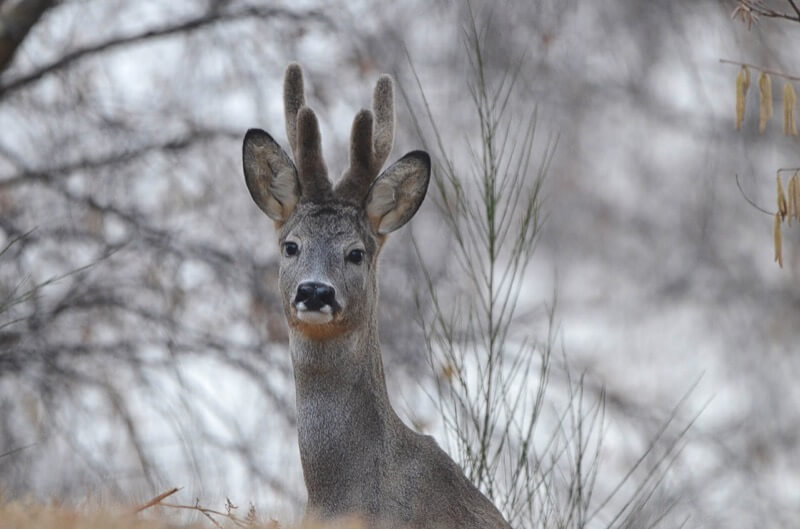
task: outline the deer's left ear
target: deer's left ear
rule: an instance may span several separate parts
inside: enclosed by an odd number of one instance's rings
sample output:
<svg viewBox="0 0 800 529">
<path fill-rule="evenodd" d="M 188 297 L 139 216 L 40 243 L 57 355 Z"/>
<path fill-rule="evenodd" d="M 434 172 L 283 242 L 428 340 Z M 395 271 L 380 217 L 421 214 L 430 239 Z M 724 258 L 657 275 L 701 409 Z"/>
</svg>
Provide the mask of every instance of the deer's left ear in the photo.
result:
<svg viewBox="0 0 800 529">
<path fill-rule="evenodd" d="M 366 200 L 366 213 L 374 229 L 380 234 L 387 234 L 401 227 L 411 219 L 420 206 L 425 196 L 429 181 L 431 164 L 429 155 L 423 151 L 412 151 L 404 156 L 379 175 L 372 185 Z"/>
<path fill-rule="evenodd" d="M 290 158 L 269 134 L 259 129 L 249 129 L 243 141 L 243 167 L 247 186 L 255 203 L 273 220 L 281 223 L 286 221 L 291 214 L 299 200 L 300 194 L 297 171 Z"/>
</svg>

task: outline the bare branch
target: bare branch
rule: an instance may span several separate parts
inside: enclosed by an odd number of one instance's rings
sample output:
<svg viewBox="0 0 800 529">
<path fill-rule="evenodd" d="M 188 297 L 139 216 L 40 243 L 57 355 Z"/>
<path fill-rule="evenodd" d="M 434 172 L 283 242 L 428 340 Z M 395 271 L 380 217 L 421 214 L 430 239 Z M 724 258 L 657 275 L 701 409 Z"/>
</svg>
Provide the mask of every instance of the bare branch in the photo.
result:
<svg viewBox="0 0 800 529">
<path fill-rule="evenodd" d="M 730 16 L 733 18 L 740 18 L 743 22 L 747 24 L 749 29 L 756 23 L 759 16 L 784 19 L 794 22 L 800 22 L 800 9 L 794 0 L 787 0 L 795 14 L 788 13 L 774 10 L 765 6 L 763 1 L 759 0 L 740 0 Z"/>
<path fill-rule="evenodd" d="M 780 71 L 761 67 L 761 66 L 749 63 L 724 59 L 719 59 L 719 62 L 725 64 L 730 64 L 740 66 L 745 66 L 761 72 L 791 81 L 796 81 L 800 82 L 800 76 L 791 75 Z"/>
<path fill-rule="evenodd" d="M 83 158 L 74 162 L 40 170 L 26 169 L 13 176 L 0 180 L 0 190 L 10 189 L 17 186 L 38 181 L 50 180 L 55 177 L 72 173 L 81 170 L 93 170 L 125 164 L 153 152 L 179 152 L 190 148 L 199 143 L 219 138 L 226 138 L 237 139 L 242 135 L 229 131 L 209 129 L 205 130 L 194 130 L 183 136 L 177 137 L 160 142 L 156 142 L 121 151 L 115 152 L 96 158 Z"/>
<path fill-rule="evenodd" d="M 2 10 L 0 14 L 0 72 L 5 71 L 13 58 L 18 47 L 24 41 L 32 27 L 36 24 L 45 11 L 54 5 L 55 0 L 29 0 L 16 2 L 11 8 Z"/>
<path fill-rule="evenodd" d="M 800 8 L 796 2 L 796 0 L 787 0 L 797 15 L 798 19 L 800 19 Z"/>
<path fill-rule="evenodd" d="M 212 11 L 177 24 L 171 24 L 158 28 L 130 35 L 117 37 L 95 44 L 76 49 L 45 65 L 29 73 L 0 85 L 0 96 L 4 96 L 57 71 L 61 70 L 79 60 L 105 51 L 148 40 L 180 34 L 187 33 L 219 23 L 235 21 L 250 18 L 265 18 L 280 17 L 295 21 L 311 19 L 327 22 L 327 18 L 320 12 L 316 10 L 301 12 L 292 11 L 280 8 L 254 7 L 230 13 L 221 13 Z"/>
<path fill-rule="evenodd" d="M 36 443 L 31 443 L 26 445 L 17 447 L 0 454 L 0 458 L 2 458 L 10 456 L 25 450 L 32 447 L 36 445 Z"/>
</svg>

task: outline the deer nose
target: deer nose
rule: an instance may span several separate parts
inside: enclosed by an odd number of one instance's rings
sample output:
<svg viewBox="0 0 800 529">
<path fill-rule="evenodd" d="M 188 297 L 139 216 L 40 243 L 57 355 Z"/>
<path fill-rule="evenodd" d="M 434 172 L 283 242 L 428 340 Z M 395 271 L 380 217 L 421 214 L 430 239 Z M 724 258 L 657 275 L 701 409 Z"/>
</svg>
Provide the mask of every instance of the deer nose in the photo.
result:
<svg viewBox="0 0 800 529">
<path fill-rule="evenodd" d="M 324 283 L 314 282 L 303 282 L 298 287 L 296 296 L 294 300 L 295 305 L 303 304 L 306 310 L 318 311 L 326 305 L 334 309 L 335 303 L 335 291 L 333 287 Z"/>
</svg>

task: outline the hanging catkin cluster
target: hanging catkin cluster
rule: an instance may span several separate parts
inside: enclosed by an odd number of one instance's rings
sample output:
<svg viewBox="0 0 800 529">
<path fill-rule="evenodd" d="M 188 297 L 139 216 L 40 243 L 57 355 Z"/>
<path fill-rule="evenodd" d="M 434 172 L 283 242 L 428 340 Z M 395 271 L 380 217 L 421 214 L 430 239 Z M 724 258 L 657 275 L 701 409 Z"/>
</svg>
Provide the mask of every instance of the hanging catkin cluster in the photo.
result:
<svg viewBox="0 0 800 529">
<path fill-rule="evenodd" d="M 781 171 L 779 170 L 776 175 L 777 183 L 777 211 L 774 217 L 774 225 L 773 232 L 775 256 L 774 259 L 782 269 L 783 265 L 781 225 L 785 220 L 790 227 L 793 218 L 800 223 L 800 170 L 794 170 L 793 174 L 788 180 L 786 194 L 784 191 L 781 176 Z"/>
<path fill-rule="evenodd" d="M 759 75 L 757 84 L 759 91 L 759 132 L 763 133 L 773 113 L 773 98 L 771 78 L 769 74 L 762 71 Z M 740 130 L 744 120 L 746 105 L 746 98 L 750 83 L 750 72 L 748 66 L 742 65 L 736 79 L 736 117 L 735 124 L 736 130 Z M 794 136 L 798 135 L 795 116 L 796 98 L 795 88 L 791 82 L 787 81 L 783 85 L 784 134 Z"/>
<path fill-rule="evenodd" d="M 794 172 L 787 182 L 787 190 L 785 194 L 781 175 L 786 169 L 777 170 L 777 211 L 774 216 L 773 234 L 774 246 L 774 260 L 783 268 L 782 243 L 782 234 L 781 229 L 784 221 L 791 227 L 792 219 L 800 223 L 800 169 L 790 169 Z M 773 99 L 771 77 L 766 71 L 760 71 L 757 83 L 759 91 L 759 132 L 763 133 L 773 113 Z M 787 80 L 784 84 L 782 93 L 783 109 L 783 126 L 784 134 L 788 136 L 798 136 L 796 121 L 796 91 L 791 81 Z M 736 111 L 735 124 L 736 130 L 741 130 L 745 115 L 747 94 L 750 84 L 751 77 L 749 69 L 746 65 L 742 65 L 736 78 Z"/>
</svg>

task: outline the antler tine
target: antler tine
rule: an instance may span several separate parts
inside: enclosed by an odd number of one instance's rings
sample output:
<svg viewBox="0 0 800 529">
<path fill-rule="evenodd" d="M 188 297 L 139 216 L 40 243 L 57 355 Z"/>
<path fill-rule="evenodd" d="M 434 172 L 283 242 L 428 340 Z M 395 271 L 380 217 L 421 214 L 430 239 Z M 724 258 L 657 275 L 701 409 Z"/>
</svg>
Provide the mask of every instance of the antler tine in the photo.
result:
<svg viewBox="0 0 800 529">
<path fill-rule="evenodd" d="M 285 120 L 287 137 L 291 147 L 297 167 L 300 186 L 300 192 L 303 199 L 314 200 L 323 200 L 331 194 L 332 185 L 327 177 L 327 170 L 322 153 L 319 126 L 316 116 L 312 110 L 305 105 L 304 86 L 302 71 L 298 63 L 290 63 L 286 69 L 284 81 L 284 100 Z"/>
<path fill-rule="evenodd" d="M 362 109 L 356 116 L 353 122 L 350 143 L 350 164 L 336 188 L 336 194 L 341 198 L 357 202 L 364 200 L 374 179 L 387 159 L 392 147 L 394 131 L 394 101 L 392 79 L 387 75 L 382 75 L 376 84 L 373 96 L 373 111 Z"/>
<path fill-rule="evenodd" d="M 395 124 L 394 119 L 394 95 L 392 78 L 386 74 L 382 74 L 378 80 L 375 87 L 373 97 L 373 109 L 375 116 L 375 122 L 373 142 L 374 142 L 373 151 L 375 170 L 378 172 L 390 154 L 393 145 L 394 129 Z"/>
<path fill-rule="evenodd" d="M 322 155 L 321 138 L 318 122 L 315 113 L 308 107 L 299 108 L 296 122 L 297 132 L 295 161 L 297 166 L 302 198 L 314 201 L 320 201 L 326 199 L 330 196 L 332 188 L 331 183 L 327 176 L 327 169 Z"/>
<path fill-rule="evenodd" d="M 296 159 L 298 154 L 297 149 L 297 116 L 300 109 L 305 105 L 303 76 L 300 66 L 296 63 L 290 63 L 286 69 L 284 81 L 284 103 L 286 130 L 288 140 L 293 153 Z"/>
<path fill-rule="evenodd" d="M 336 188 L 336 195 L 342 198 L 356 202 L 360 202 L 364 199 L 371 183 L 376 174 L 373 169 L 373 115 L 371 111 L 363 109 L 355 116 L 352 127 L 350 142 L 349 164 Z"/>
</svg>

